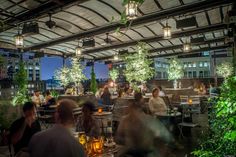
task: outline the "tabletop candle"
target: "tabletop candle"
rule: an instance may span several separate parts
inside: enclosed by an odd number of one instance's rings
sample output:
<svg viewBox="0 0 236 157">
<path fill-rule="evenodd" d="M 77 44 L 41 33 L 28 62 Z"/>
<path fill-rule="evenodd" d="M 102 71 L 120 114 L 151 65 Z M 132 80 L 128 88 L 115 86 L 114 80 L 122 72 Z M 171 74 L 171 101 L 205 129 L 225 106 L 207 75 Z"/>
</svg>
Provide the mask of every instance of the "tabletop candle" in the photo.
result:
<svg viewBox="0 0 236 157">
<path fill-rule="evenodd" d="M 103 112 L 102 108 L 99 108 L 98 111 L 98 113 L 102 113 Z"/>
<path fill-rule="evenodd" d="M 192 104 L 192 100 L 191 97 L 188 101 L 189 104 Z"/>
</svg>

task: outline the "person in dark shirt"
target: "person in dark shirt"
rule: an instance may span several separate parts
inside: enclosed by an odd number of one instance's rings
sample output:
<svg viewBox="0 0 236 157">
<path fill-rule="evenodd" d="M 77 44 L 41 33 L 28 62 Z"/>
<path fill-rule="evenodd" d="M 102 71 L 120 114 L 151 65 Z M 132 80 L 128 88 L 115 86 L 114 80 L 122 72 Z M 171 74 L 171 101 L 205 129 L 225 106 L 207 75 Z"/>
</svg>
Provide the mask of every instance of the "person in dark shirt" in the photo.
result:
<svg viewBox="0 0 236 157">
<path fill-rule="evenodd" d="M 98 137 L 100 134 L 99 121 L 92 116 L 94 111 L 95 111 L 95 106 L 92 102 L 86 101 L 88 102 L 83 103 L 82 112 L 82 114 L 78 119 L 76 127 L 76 131 L 81 132 L 85 132 L 86 135 L 90 137 Z"/>
<path fill-rule="evenodd" d="M 105 87 L 102 95 L 101 96 L 102 101 L 103 99 L 103 104 L 106 105 L 111 105 L 111 93 L 109 91 L 108 87 Z"/>
<path fill-rule="evenodd" d="M 41 131 L 41 127 L 39 123 L 36 119 L 36 111 L 35 104 L 31 102 L 26 102 L 23 106 L 23 116 L 12 123 L 11 127 L 10 128 L 10 141 L 14 148 L 14 153 L 17 154 L 22 148 L 27 147 L 30 140 L 33 135 L 38 132 Z"/>
<path fill-rule="evenodd" d="M 73 111 L 76 107 L 77 106 L 76 102 L 73 101 L 68 99 L 63 99 L 59 101 L 56 109 L 55 116 L 56 123 L 53 127 L 49 129 L 36 134 L 33 136 L 29 144 L 29 149 L 30 157 L 86 157 L 86 154 L 84 150 L 82 145 L 75 139 L 72 129 L 74 128 L 74 124 L 75 120 L 74 118 Z"/>
</svg>

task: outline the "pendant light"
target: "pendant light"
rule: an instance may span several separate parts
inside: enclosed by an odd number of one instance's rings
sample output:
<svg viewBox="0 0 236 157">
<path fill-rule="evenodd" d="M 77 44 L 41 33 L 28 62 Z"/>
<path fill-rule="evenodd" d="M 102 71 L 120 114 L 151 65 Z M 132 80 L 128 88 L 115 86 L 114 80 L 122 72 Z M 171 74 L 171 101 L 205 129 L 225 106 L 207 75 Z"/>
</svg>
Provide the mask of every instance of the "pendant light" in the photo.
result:
<svg viewBox="0 0 236 157">
<path fill-rule="evenodd" d="M 171 37 L 171 28 L 168 24 L 168 20 L 167 19 L 166 24 L 163 28 L 164 35 L 164 39 L 170 39 Z"/>
<path fill-rule="evenodd" d="M 131 20 L 137 18 L 138 10 L 137 12 L 138 7 L 138 3 L 134 1 L 130 0 L 129 0 L 127 4 L 125 6 L 125 12 L 128 19 Z"/>
</svg>

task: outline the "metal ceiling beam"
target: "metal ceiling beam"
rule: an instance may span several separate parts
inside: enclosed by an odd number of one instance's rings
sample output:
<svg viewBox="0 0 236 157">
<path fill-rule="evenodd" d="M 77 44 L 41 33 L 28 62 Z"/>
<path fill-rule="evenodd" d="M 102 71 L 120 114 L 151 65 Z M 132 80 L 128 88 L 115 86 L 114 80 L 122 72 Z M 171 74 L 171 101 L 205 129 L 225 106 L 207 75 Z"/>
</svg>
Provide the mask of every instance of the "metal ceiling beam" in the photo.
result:
<svg viewBox="0 0 236 157">
<path fill-rule="evenodd" d="M 60 11 L 62 8 L 69 7 L 75 4 L 83 3 L 89 0 L 61 0 L 57 1 L 53 0 L 55 1 L 50 1 L 45 3 L 34 9 L 28 11 L 22 14 L 20 14 L 10 19 L 3 22 L 8 26 L 4 31 L 8 30 L 9 29 L 13 28 L 13 26 L 19 23 L 26 21 L 31 20 L 35 18 L 38 18 L 43 15 L 48 13 L 49 12 L 55 12 L 53 13 Z M 62 3 L 57 3 L 60 2 Z"/>
<path fill-rule="evenodd" d="M 132 26 L 135 26 L 150 22 L 156 21 L 167 18 L 168 17 L 176 16 L 188 13 L 191 13 L 195 11 L 202 10 L 209 8 L 215 7 L 217 6 L 230 4 L 234 1 L 232 0 L 206 0 L 208 1 L 203 1 L 182 6 L 164 10 L 156 12 L 143 16 L 140 17 L 132 21 L 129 21 L 128 24 L 132 22 Z M 85 37 L 89 37 L 101 34 L 108 32 L 115 31 L 118 27 L 123 28 L 127 27 L 126 26 L 120 23 L 114 23 L 110 24 L 92 29 L 79 33 L 57 39 L 47 42 L 41 43 L 30 47 L 24 48 L 28 50 L 33 50 L 51 46 L 65 42 L 81 39 Z"/>
<path fill-rule="evenodd" d="M 206 51 L 212 51 L 221 49 L 225 49 L 231 46 L 229 45 L 225 45 L 223 46 L 209 47 L 205 48 L 197 49 L 199 50 L 194 50 L 188 53 L 187 54 L 194 54 Z M 160 54 L 149 57 L 151 58 L 164 57 L 176 56 L 183 55 L 187 55 L 185 54 L 187 53 L 179 52 L 177 53 L 164 54 Z"/>
<path fill-rule="evenodd" d="M 180 49 L 184 48 L 183 47 L 182 43 L 181 45 L 177 45 L 166 47 L 152 49 L 148 51 L 149 53 L 150 54 L 158 52 L 170 50 Z M 195 43 L 191 43 L 191 46 L 197 46 L 201 45 L 214 43 L 219 42 L 224 42 L 225 40 L 225 38 L 223 37 L 215 39 L 212 40 L 209 40 L 201 42 Z M 111 56 L 103 57 L 95 59 L 95 61 L 104 60 L 112 59 L 113 55 Z M 131 53 L 137 53 L 135 52 L 128 52 Z"/>
<path fill-rule="evenodd" d="M 96 53 L 100 51 L 104 51 L 112 49 L 116 49 L 124 47 L 132 46 L 137 44 L 139 42 L 145 42 L 149 43 L 152 42 L 156 42 L 160 41 L 165 40 L 162 35 L 161 36 L 157 36 L 146 38 L 139 40 L 133 41 L 129 41 L 124 43 L 120 43 L 118 44 L 101 47 L 85 51 L 83 53 L 87 54 Z M 177 38 L 185 36 L 188 36 L 196 34 L 204 33 L 212 31 L 215 31 L 227 28 L 227 25 L 223 24 L 218 24 L 214 25 L 203 27 L 196 28 L 183 31 L 179 31 L 179 32 L 172 33 L 172 37 L 170 38 Z"/>
<path fill-rule="evenodd" d="M 160 54 L 148 57 L 150 58 L 154 58 L 165 57 L 178 56 L 182 55 L 195 54 L 200 53 L 206 51 L 212 51 L 225 49 L 231 46 L 229 45 L 225 45 L 223 46 L 219 46 L 213 47 L 203 48 L 186 53 L 188 54 L 181 52 L 177 53 L 165 54 Z M 115 64 L 125 63 L 122 61 L 117 61 L 119 62 L 115 62 Z"/>
</svg>

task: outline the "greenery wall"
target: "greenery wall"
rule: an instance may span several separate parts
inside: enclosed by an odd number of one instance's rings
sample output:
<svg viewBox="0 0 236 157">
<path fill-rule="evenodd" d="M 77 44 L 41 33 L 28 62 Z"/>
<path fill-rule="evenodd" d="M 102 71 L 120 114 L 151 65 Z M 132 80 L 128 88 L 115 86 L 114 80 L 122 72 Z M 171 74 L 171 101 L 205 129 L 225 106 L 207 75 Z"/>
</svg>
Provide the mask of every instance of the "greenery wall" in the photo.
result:
<svg viewBox="0 0 236 157">
<path fill-rule="evenodd" d="M 212 108 L 211 106 L 211 111 L 209 117 L 209 121 L 210 125 L 208 133 L 204 134 L 204 138 L 201 140 L 200 144 L 199 149 L 193 152 L 194 155 L 200 157 L 224 157 L 228 155 L 235 156 L 236 154 L 236 76 L 228 78 L 221 87 L 221 93 L 218 98 L 212 99 L 211 100 Z"/>
</svg>

